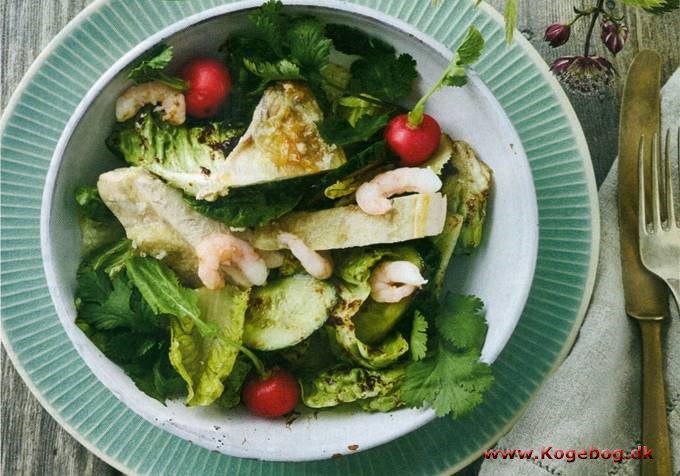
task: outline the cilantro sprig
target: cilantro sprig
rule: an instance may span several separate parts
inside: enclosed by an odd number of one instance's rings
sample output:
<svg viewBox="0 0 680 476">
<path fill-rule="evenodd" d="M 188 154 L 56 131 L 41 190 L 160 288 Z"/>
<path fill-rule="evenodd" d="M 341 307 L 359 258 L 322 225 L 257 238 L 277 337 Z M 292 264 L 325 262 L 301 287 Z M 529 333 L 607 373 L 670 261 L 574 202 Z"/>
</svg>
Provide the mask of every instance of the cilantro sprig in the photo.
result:
<svg viewBox="0 0 680 476">
<path fill-rule="evenodd" d="M 390 113 L 398 109 L 394 104 L 411 94 L 413 81 L 418 77 L 415 60 L 407 54 L 398 55 L 390 45 L 355 28 L 336 24 L 324 24 L 315 18 L 306 16 L 296 17 L 284 14 L 280 0 L 270 0 L 249 14 L 250 28 L 230 36 L 221 49 L 225 51 L 234 83 L 233 94 L 238 96 L 243 109 L 235 111 L 239 117 L 248 117 L 266 86 L 273 81 L 288 80 L 301 80 L 307 82 L 325 113 L 332 112 L 346 119 L 353 128 L 362 116 Z M 349 69 L 330 61 L 333 49 L 346 55 L 351 55 Z"/>
<path fill-rule="evenodd" d="M 408 115 L 408 122 L 413 127 L 419 126 L 423 120 L 425 105 L 427 101 L 432 95 L 445 86 L 462 87 L 467 83 L 466 66 L 473 64 L 479 59 L 485 43 L 482 34 L 473 26 L 471 26 L 456 51 L 453 58 L 439 79 L 433 86 L 415 105 Z"/>
<path fill-rule="evenodd" d="M 483 401 L 483 393 L 493 384 L 493 376 L 490 366 L 479 361 L 481 349 L 487 329 L 481 300 L 475 296 L 447 295 L 441 303 L 439 311 L 434 318 L 436 333 L 427 338 L 428 323 L 421 312 L 416 311 L 411 338 L 412 362 L 407 366 L 405 381 L 401 390 L 401 397 L 406 404 L 415 407 L 430 405 L 438 416 L 450 415 L 456 418 L 463 416 Z"/>
<path fill-rule="evenodd" d="M 188 84 L 180 78 L 168 75 L 162 71 L 167 67 L 171 61 L 173 56 L 173 47 L 162 43 L 157 45 L 143 55 L 133 67 L 128 74 L 128 78 L 136 84 L 139 84 L 152 81 L 158 81 L 180 91 L 184 91 L 188 88 Z"/>
</svg>

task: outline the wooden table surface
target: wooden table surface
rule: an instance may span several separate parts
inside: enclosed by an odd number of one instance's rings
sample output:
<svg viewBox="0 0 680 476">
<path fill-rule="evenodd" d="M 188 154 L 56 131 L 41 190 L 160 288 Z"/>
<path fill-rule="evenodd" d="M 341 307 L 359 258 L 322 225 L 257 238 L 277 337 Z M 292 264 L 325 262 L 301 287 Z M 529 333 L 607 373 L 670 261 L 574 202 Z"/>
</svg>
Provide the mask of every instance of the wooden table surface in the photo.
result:
<svg viewBox="0 0 680 476">
<path fill-rule="evenodd" d="M 0 475 L 110 475 L 119 473 L 89 452 L 58 426 L 32 395 L 16 372 L 3 349 L 0 355 L 2 360 L 0 414 L 1 433 L 0 446 Z M 49 41 L 90 1 L 86 0 L 3 0 L 0 5 L 0 17 L 2 22 L 0 60 L 0 104 L 3 109 L 26 70 Z M 660 18 L 626 7 L 626 15 L 632 32 L 627 45 L 613 62 L 622 77 L 635 53 L 643 48 L 654 48 L 664 57 L 663 73 L 664 81 L 680 64 L 680 13 L 676 12 Z M 616 87 L 605 98 L 585 98 L 574 96 L 570 98 L 581 121 L 590 147 L 595 174 L 599 185 L 606 175 L 616 154 L 619 100 L 622 78 L 618 78 Z M 519 28 L 549 63 L 558 56 L 581 53 L 581 42 L 577 41 L 558 50 L 553 50 L 542 41 L 543 32 L 548 23 L 569 18 L 573 7 L 592 3 L 586 1 L 520 0 Z M 574 37 L 582 38 L 584 25 L 578 25 L 573 33 Z M 490 0 L 491 4 L 500 10 L 505 0 Z M 603 52 L 602 45 L 597 45 L 598 51 Z"/>
</svg>

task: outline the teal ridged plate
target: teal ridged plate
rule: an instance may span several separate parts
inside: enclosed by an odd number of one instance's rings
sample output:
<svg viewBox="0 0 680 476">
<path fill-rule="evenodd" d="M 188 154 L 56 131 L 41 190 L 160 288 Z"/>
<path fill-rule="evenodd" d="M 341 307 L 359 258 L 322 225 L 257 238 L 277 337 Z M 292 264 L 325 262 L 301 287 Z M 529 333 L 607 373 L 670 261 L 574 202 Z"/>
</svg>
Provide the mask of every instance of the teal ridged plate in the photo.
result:
<svg viewBox="0 0 680 476">
<path fill-rule="evenodd" d="M 506 46 L 501 16 L 485 3 L 476 8 L 472 0 L 422 1 L 353 0 L 341 2 L 301 1 L 284 2 L 350 11 L 359 24 L 364 17 L 400 28 L 411 41 L 454 48 L 471 23 L 481 30 L 488 43 L 470 87 L 479 103 L 499 110 L 511 133 L 508 160 L 518 160 L 507 168 L 526 169 L 525 197 L 530 195 L 529 221 L 507 231 L 528 242 L 517 263 L 518 285 L 490 299 L 495 320 L 503 317 L 494 301 L 505 295 L 509 308 L 519 306 L 514 318 L 508 310 L 508 323 L 491 326 L 504 330 L 494 337 L 498 345 L 486 355 L 493 362 L 496 381 L 482 405 L 462 420 L 434 419 L 421 415 L 413 431 L 387 443 L 346 456 L 303 462 L 270 462 L 234 457 L 196 445 L 180 431 L 169 432 L 143 418 L 128 396 L 120 394 L 89 359 L 90 352 L 73 337 L 66 302 L 70 300 L 69 271 L 77 260 L 77 245 L 67 215 L 54 214 L 53 209 L 70 209 L 69 195 L 56 184 L 63 175 L 94 178 L 99 170 L 88 170 L 91 164 L 62 160 L 62 155 L 79 155 L 69 142 L 71 134 L 87 147 L 88 137 L 73 123 L 96 124 L 110 116 L 90 104 L 111 103 L 101 87 L 151 42 L 178 32 L 180 42 L 183 26 L 196 24 L 209 35 L 210 18 L 257 4 L 253 1 L 205 0 L 131 2 L 123 0 L 100 0 L 89 6 L 58 35 L 32 66 L 8 105 L 1 122 L 1 245 L 2 341 L 21 376 L 52 416 L 91 451 L 123 472 L 135 474 L 434 474 L 458 470 L 476 458 L 512 426 L 538 388 L 568 353 L 581 324 L 594 282 L 599 234 L 597 198 L 588 150 L 579 124 L 568 100 L 540 57 L 523 37 Z M 503 217 L 498 217 L 506 191 L 500 172 L 491 224 L 496 235 Z M 465 127 L 484 129 L 471 120 L 453 132 L 465 138 Z M 450 96 L 464 110 L 470 95 Z M 448 98 L 433 108 L 449 105 Z M 374 444 L 390 440 L 377 438 Z"/>
</svg>

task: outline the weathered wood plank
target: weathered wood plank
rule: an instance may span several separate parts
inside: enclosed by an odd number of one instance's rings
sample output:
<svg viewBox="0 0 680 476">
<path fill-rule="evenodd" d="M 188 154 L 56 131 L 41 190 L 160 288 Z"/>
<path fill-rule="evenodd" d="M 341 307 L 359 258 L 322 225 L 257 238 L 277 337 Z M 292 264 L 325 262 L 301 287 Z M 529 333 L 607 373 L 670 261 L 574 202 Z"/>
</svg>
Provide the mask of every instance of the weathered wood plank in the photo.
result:
<svg viewBox="0 0 680 476">
<path fill-rule="evenodd" d="M 54 422 L 27 389 L 2 350 L 0 413 L 1 434 L 0 475 L 62 474 L 67 475 L 109 475 L 117 472 L 88 452 Z M 7 0 L 0 3 L 1 30 L 0 37 L 0 107 L 5 107 L 12 92 L 31 63 L 53 36 L 91 0 L 59 0 L 41 1 Z M 627 8 L 628 22 L 633 32 L 627 46 L 613 61 L 622 77 L 635 53 L 642 48 L 655 48 L 664 57 L 663 74 L 665 79 L 680 65 L 680 16 L 677 12 L 660 18 Z M 604 178 L 616 153 L 616 137 L 621 79 L 617 79 L 617 88 L 603 98 L 581 98 L 570 94 L 570 98 L 583 125 L 589 144 L 598 183 Z M 543 31 L 549 23 L 570 18 L 573 6 L 582 6 L 590 2 L 580 1 L 520 0 L 519 28 L 549 63 L 556 57 L 580 53 L 582 42 L 575 42 L 554 51 L 542 41 Z M 585 22 L 576 26 L 573 34 L 575 38 L 582 38 L 585 31 Z M 489 0 L 494 7 L 501 9 L 505 0 Z M 605 53 L 598 40 L 594 42 L 598 52 Z"/>
</svg>

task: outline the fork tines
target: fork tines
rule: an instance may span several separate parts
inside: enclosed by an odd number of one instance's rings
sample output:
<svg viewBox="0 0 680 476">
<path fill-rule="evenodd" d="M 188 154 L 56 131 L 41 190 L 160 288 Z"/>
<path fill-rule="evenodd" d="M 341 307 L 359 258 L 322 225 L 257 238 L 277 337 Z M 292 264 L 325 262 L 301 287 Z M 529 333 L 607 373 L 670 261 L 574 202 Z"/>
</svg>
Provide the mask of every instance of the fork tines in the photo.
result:
<svg viewBox="0 0 680 476">
<path fill-rule="evenodd" d="M 664 153 L 660 163 L 659 156 L 661 152 L 661 147 L 659 135 L 655 133 L 649 143 L 651 154 L 651 212 L 652 216 L 651 229 L 648 227 L 645 178 L 645 157 L 647 153 L 645 149 L 645 136 L 641 137 L 639 145 L 639 172 L 638 176 L 639 182 L 638 190 L 639 204 L 638 212 L 640 234 L 647 234 L 656 233 L 675 228 L 679 228 L 675 218 L 673 186 L 670 147 L 670 130 L 667 130 L 665 138 Z M 678 165 L 680 169 L 680 127 L 678 133 Z M 661 203 L 664 202 L 663 210 Z M 665 223 L 661 218 L 665 218 Z"/>
</svg>

